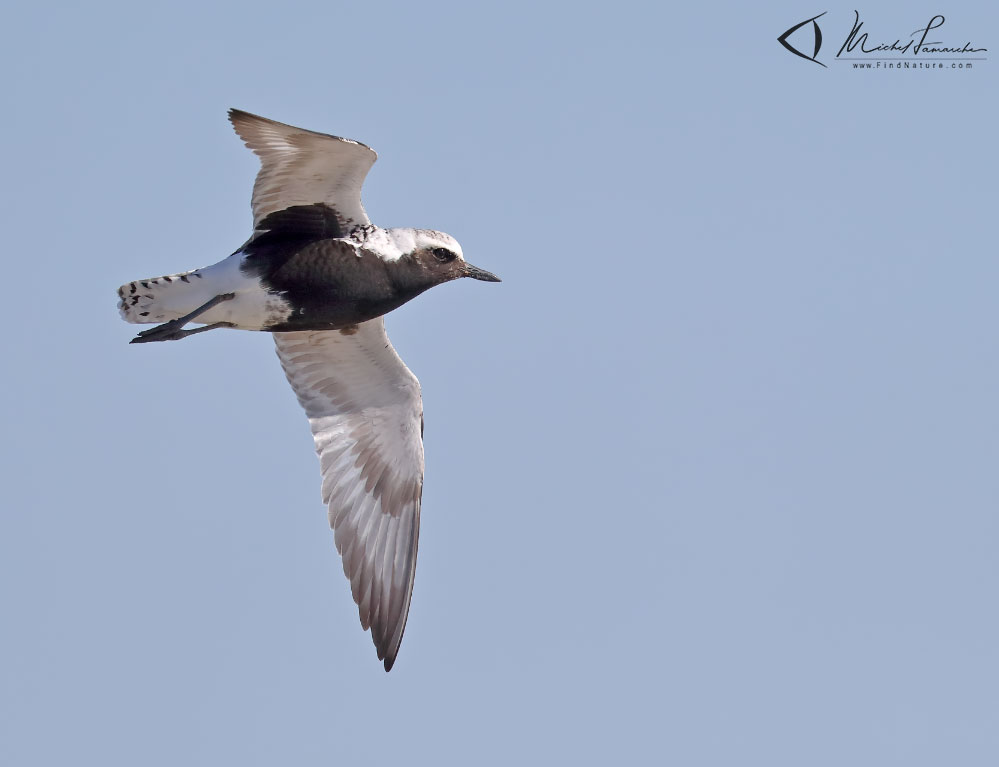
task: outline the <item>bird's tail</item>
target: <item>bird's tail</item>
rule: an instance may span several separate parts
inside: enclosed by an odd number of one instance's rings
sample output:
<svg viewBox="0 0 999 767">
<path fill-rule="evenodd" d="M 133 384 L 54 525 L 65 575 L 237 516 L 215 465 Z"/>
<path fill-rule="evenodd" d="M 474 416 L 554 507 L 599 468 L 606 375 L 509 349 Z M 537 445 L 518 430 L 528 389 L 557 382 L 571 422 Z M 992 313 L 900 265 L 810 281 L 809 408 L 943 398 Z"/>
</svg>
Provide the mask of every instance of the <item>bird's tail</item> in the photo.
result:
<svg viewBox="0 0 999 767">
<path fill-rule="evenodd" d="M 119 302 L 118 306 L 121 316 L 126 322 L 138 324 L 151 323 L 160 323 L 178 318 L 191 311 L 206 300 L 202 297 L 210 293 L 201 284 L 203 277 L 201 268 L 191 271 L 131 282 L 123 285 L 118 289 Z"/>
</svg>

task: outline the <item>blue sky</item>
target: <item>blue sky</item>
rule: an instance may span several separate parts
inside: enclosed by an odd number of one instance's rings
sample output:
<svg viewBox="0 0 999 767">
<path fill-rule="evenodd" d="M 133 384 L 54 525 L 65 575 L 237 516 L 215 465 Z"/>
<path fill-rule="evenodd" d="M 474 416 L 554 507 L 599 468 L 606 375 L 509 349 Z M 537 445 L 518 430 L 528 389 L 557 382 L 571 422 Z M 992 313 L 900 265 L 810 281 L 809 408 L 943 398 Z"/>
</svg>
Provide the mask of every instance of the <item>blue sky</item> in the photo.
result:
<svg viewBox="0 0 999 767">
<path fill-rule="evenodd" d="M 858 70 L 834 57 L 853 24 L 855 6 L 576 4 L 223 3 L 152 8 L 100 2 L 9 10 L 0 54 L 4 75 L 6 355 L 3 459 L 6 501 L 0 532 L 0 762 L 19 765 L 521 764 L 994 765 L 999 757 L 999 526 L 995 95 L 996 61 L 965 70 Z M 381 155 L 365 186 L 365 204 L 375 224 L 439 228 L 459 238 L 468 260 L 503 277 L 498 287 L 465 280 L 435 289 L 387 318 L 393 343 L 424 386 L 427 469 L 413 610 L 396 668 L 386 676 L 362 630 L 328 530 L 308 427 L 264 334 L 213 331 L 175 344 L 127 345 L 135 329 L 119 322 L 114 291 L 121 282 L 205 265 L 230 254 L 249 234 L 249 195 L 257 164 L 224 119 L 229 106 L 368 143 Z M 914 2 L 857 7 L 873 41 L 901 39 L 942 13 L 941 40 L 998 48 L 995 4 Z M 822 11 L 822 67 L 787 53 L 775 40 L 787 28 Z"/>
</svg>

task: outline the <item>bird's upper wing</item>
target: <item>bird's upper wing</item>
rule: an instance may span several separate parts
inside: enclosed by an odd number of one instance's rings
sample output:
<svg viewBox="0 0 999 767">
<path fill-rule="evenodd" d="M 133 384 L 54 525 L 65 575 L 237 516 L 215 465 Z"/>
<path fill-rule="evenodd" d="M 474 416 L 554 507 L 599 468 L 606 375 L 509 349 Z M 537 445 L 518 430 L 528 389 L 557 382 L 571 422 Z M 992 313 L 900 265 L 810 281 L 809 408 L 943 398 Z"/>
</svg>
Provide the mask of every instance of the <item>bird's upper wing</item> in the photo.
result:
<svg viewBox="0 0 999 767">
<path fill-rule="evenodd" d="M 388 671 L 392 667 L 400 645 L 410 605 L 416 563 L 424 465 L 422 437 L 422 400 L 418 381 L 390 345 L 381 317 L 358 325 L 356 332 L 334 330 L 274 333 L 277 352 L 288 379 L 308 416 L 321 464 L 323 502 L 328 504 L 330 523 L 365 631 L 369 628 L 379 656 Z"/>
<path fill-rule="evenodd" d="M 255 230 L 268 214 L 293 206 L 324 203 L 335 211 L 344 237 L 355 227 L 370 223 L 361 201 L 361 189 L 365 176 L 377 158 L 376 153 L 367 146 L 351 140 L 294 127 L 231 108 L 229 117 L 237 133 L 251 150 L 260 157 L 262 166 L 254 185 L 252 204 Z"/>
</svg>

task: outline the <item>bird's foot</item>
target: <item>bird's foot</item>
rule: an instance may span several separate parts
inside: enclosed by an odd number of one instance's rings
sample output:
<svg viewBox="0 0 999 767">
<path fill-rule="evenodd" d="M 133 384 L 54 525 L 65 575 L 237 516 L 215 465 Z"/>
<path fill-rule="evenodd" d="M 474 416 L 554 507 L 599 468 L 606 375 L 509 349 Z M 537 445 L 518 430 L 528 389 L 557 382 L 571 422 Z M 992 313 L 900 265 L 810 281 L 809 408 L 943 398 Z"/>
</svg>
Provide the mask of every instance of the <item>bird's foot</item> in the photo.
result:
<svg viewBox="0 0 999 767">
<path fill-rule="evenodd" d="M 178 320 L 173 320 L 145 331 L 141 332 L 128 343 L 132 344 L 138 343 L 179 340 L 188 336 L 218 328 L 227 328 L 236 327 L 232 322 L 219 322 L 192 329 L 182 329 L 183 323 Z"/>
<path fill-rule="evenodd" d="M 226 322 L 218 322 L 194 329 L 184 330 L 183 326 L 222 302 L 232 300 L 235 296 L 234 292 L 218 295 L 188 314 L 139 333 L 130 343 L 139 343 L 159 341 L 179 340 L 188 336 L 217 328 L 234 327 L 234 323 Z"/>
</svg>

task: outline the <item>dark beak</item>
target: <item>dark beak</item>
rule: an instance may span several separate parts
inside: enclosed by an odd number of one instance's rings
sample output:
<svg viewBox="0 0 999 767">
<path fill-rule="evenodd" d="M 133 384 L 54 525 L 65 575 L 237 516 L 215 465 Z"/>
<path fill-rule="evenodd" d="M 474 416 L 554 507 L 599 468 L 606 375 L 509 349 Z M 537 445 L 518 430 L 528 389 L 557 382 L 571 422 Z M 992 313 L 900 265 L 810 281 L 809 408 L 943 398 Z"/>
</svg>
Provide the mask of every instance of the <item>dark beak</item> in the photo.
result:
<svg viewBox="0 0 999 767">
<path fill-rule="evenodd" d="M 479 280 L 491 282 L 501 282 L 500 278 L 487 271 L 466 263 L 463 276 L 473 278 Z"/>
</svg>

